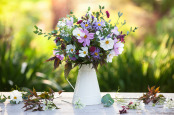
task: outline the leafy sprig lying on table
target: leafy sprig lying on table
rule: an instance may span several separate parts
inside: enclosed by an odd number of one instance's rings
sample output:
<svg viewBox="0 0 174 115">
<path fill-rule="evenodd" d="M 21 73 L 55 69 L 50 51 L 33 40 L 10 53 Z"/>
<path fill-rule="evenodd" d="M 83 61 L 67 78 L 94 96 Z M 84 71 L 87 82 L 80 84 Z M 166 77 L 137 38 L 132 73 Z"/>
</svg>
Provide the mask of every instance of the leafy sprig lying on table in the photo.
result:
<svg viewBox="0 0 174 115">
<path fill-rule="evenodd" d="M 24 100 L 24 104 L 23 108 L 25 108 L 25 111 L 31 110 L 34 111 L 43 111 L 49 109 L 53 110 L 55 109 L 59 109 L 53 102 L 54 96 L 54 92 L 50 87 L 49 92 L 46 92 L 46 91 L 40 94 L 41 95 L 37 94 L 37 93 L 35 89 L 33 87 L 33 91 L 29 90 L 31 92 L 29 93 L 28 94 L 28 98 Z M 42 105 L 45 105 L 45 108 L 43 108 L 44 106 Z"/>
<path fill-rule="evenodd" d="M 0 103 L 2 103 L 6 101 L 7 97 L 4 95 L 0 95 Z M 8 98 L 9 98 L 9 97 L 8 96 Z"/>
<path fill-rule="evenodd" d="M 151 102 L 153 102 L 155 104 L 163 101 L 162 100 L 166 101 L 165 100 L 165 97 L 162 95 L 158 95 L 157 97 L 157 93 L 161 92 L 159 91 L 159 87 L 155 88 L 155 86 L 151 87 L 151 89 L 148 85 L 148 91 L 150 91 L 145 94 L 143 94 L 143 96 L 139 98 L 139 100 L 143 100 L 144 103 L 147 104 Z"/>
</svg>

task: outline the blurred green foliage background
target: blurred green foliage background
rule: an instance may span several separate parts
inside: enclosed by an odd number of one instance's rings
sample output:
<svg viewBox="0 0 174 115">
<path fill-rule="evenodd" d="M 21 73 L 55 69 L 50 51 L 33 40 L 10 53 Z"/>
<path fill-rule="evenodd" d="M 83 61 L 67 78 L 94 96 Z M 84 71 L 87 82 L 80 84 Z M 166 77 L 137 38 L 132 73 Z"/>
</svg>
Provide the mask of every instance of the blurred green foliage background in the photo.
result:
<svg viewBox="0 0 174 115">
<path fill-rule="evenodd" d="M 46 32 L 51 31 L 55 25 L 58 18 L 65 16 L 71 9 L 79 16 L 82 15 L 89 5 L 95 10 L 96 6 L 101 5 L 105 5 L 106 9 L 110 11 L 112 21 L 117 19 L 117 11 L 122 11 L 124 14 L 128 24 L 124 29 L 125 30 L 131 26 L 137 26 L 140 28 L 137 32 L 126 38 L 125 50 L 122 55 L 114 58 L 112 63 L 109 63 L 105 66 L 99 67 L 98 76 L 101 91 L 116 91 L 119 87 L 121 92 L 142 92 L 147 91 L 147 85 L 153 86 L 152 85 L 160 86 L 161 92 L 174 92 L 174 2 L 171 0 L 97 0 L 91 0 L 49 0 L 1 0 L 0 3 L 0 91 L 9 91 L 16 85 L 21 88 L 24 87 L 31 88 L 35 87 L 39 91 L 43 91 L 50 87 L 56 90 L 62 89 L 66 91 L 73 91 L 66 80 L 64 78 L 63 65 L 53 72 L 53 63 L 45 63 L 45 60 L 52 56 L 52 51 L 55 46 L 53 41 L 49 41 L 40 36 L 38 36 L 33 33 L 34 25 L 38 26 Z M 75 83 L 78 72 L 78 66 L 70 72 L 69 79 L 74 85 Z"/>
</svg>

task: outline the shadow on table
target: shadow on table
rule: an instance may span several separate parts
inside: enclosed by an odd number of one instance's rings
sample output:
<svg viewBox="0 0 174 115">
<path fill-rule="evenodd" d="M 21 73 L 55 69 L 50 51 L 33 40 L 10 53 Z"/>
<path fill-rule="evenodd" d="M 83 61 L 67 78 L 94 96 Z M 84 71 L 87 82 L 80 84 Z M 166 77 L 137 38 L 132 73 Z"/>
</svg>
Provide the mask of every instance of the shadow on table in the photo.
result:
<svg viewBox="0 0 174 115">
<path fill-rule="evenodd" d="M 105 107 L 101 104 L 97 105 L 93 105 L 84 107 L 86 108 L 80 109 L 76 109 L 74 105 L 73 107 L 74 115 L 115 115 L 117 113 L 114 108 L 113 106 L 109 107 Z"/>
</svg>

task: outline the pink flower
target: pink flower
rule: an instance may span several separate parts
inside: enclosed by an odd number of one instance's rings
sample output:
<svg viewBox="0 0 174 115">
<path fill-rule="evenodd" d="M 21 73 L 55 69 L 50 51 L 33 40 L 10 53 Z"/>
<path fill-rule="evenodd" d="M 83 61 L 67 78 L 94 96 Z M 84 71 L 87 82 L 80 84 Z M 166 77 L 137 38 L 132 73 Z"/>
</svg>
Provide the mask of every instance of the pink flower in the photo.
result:
<svg viewBox="0 0 174 115">
<path fill-rule="evenodd" d="M 96 33 L 89 33 L 88 30 L 84 29 L 85 30 L 81 29 L 82 32 L 85 33 L 84 37 L 81 37 L 81 39 L 78 39 L 79 44 L 80 43 L 83 43 L 84 48 L 87 44 L 88 47 L 90 44 L 90 39 L 93 39 L 94 38 L 94 34 Z"/>
<path fill-rule="evenodd" d="M 106 12 L 107 18 L 111 17 L 110 16 L 109 12 L 107 10 Z"/>
<path fill-rule="evenodd" d="M 118 36 L 120 34 L 117 27 L 115 25 L 114 29 L 111 30 L 112 33 Z"/>
<path fill-rule="evenodd" d="M 123 52 L 124 49 L 123 48 L 124 47 L 124 44 L 120 42 L 120 41 L 117 39 L 116 38 L 114 39 L 114 51 L 116 56 L 117 56 Z M 118 42 L 119 41 L 119 42 Z"/>
<path fill-rule="evenodd" d="M 53 55 L 54 55 L 61 60 L 65 59 L 64 58 L 64 55 L 62 53 L 61 56 L 58 52 L 60 51 L 53 50 Z"/>
</svg>

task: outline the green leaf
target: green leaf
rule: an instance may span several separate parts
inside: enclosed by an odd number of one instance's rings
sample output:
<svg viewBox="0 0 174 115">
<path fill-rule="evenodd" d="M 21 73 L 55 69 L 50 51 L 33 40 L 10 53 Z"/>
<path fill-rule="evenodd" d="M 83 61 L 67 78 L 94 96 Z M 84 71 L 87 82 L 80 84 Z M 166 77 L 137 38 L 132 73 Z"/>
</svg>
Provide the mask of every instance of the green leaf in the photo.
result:
<svg viewBox="0 0 174 115">
<path fill-rule="evenodd" d="M 39 32 L 36 30 L 32 32 L 36 33 L 34 34 L 37 34 Z"/>
<path fill-rule="evenodd" d="M 73 11 L 71 9 L 70 14 L 73 14 Z"/>
<path fill-rule="evenodd" d="M 104 9 L 104 6 L 101 8 Z"/>
<path fill-rule="evenodd" d="M 88 11 L 90 11 L 90 7 L 88 7 Z"/>
<path fill-rule="evenodd" d="M 64 41 L 65 39 L 68 43 L 69 41 L 70 43 L 71 39 L 70 37 L 64 37 Z"/>
<path fill-rule="evenodd" d="M 130 29 L 130 33 L 132 30 L 132 26 Z"/>
<path fill-rule="evenodd" d="M 101 9 L 101 5 L 99 5 L 99 9 Z"/>
<path fill-rule="evenodd" d="M 51 33 L 56 34 L 57 32 L 57 30 L 53 30 L 52 32 L 51 30 Z"/>
<path fill-rule="evenodd" d="M 65 66 L 64 75 L 66 79 L 68 77 L 70 70 L 71 72 L 72 67 L 72 63 L 68 62 L 65 64 Z"/>
<path fill-rule="evenodd" d="M 35 24 L 34 28 L 35 26 L 35 29 L 39 29 L 38 28 Z"/>
<path fill-rule="evenodd" d="M 101 102 L 105 105 L 103 106 L 107 107 L 111 106 L 114 102 L 114 101 L 111 96 L 110 94 L 107 94 L 103 96 L 101 100 Z"/>
<path fill-rule="evenodd" d="M 59 40 L 56 44 L 56 46 L 62 45 L 61 44 L 61 42 Z"/>
<path fill-rule="evenodd" d="M 48 38 L 48 41 L 51 37 L 50 35 Z"/>
</svg>

